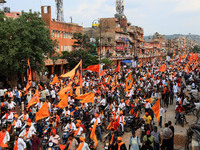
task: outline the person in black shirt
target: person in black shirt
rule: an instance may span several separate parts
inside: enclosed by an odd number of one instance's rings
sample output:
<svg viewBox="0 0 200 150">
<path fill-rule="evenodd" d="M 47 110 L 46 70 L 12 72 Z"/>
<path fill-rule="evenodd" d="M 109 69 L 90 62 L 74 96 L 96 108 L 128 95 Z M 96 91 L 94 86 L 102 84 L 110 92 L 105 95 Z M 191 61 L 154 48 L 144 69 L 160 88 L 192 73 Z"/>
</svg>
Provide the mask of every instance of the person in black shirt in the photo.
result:
<svg viewBox="0 0 200 150">
<path fill-rule="evenodd" d="M 114 149 L 114 144 L 116 144 L 117 140 L 117 134 L 115 133 L 113 128 L 111 128 L 111 130 L 107 137 L 103 140 L 103 142 L 107 140 L 108 140 L 109 145 L 109 149 L 112 149 L 110 150 Z"/>
<path fill-rule="evenodd" d="M 175 149 L 174 148 L 174 134 L 175 130 L 173 126 L 172 127 L 172 122 L 170 121 L 168 121 L 169 128 L 172 130 L 173 135 L 171 139 L 171 143 L 170 141 L 171 145 L 171 150 Z"/>
</svg>

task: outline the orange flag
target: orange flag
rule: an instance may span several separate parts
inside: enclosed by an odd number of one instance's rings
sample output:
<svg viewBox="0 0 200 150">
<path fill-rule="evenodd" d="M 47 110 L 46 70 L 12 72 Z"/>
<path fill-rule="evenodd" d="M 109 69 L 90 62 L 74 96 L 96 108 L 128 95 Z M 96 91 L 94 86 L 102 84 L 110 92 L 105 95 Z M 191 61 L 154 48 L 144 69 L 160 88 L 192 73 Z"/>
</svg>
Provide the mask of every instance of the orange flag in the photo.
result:
<svg viewBox="0 0 200 150">
<path fill-rule="evenodd" d="M 139 68 L 143 66 L 143 63 L 141 61 L 140 65 L 138 65 Z"/>
<path fill-rule="evenodd" d="M 160 121 L 160 100 L 159 98 L 152 108 L 153 111 L 159 123 Z"/>
<path fill-rule="evenodd" d="M 87 67 L 88 68 L 82 69 L 85 70 L 89 70 L 93 72 L 100 72 L 100 64 L 96 65 L 92 65 Z"/>
<path fill-rule="evenodd" d="M 190 73 L 190 71 L 187 65 L 184 70 L 188 73 L 189 71 Z"/>
<path fill-rule="evenodd" d="M 27 107 L 29 108 L 31 106 L 39 102 L 39 93 L 38 88 L 37 88 L 35 93 L 29 102 Z"/>
<path fill-rule="evenodd" d="M 49 107 L 47 103 L 45 101 L 44 104 L 42 106 L 36 114 L 36 122 L 39 120 L 44 118 L 49 117 L 50 113 L 49 115 Z"/>
<path fill-rule="evenodd" d="M 98 119 L 97 118 L 94 124 L 90 135 L 90 139 L 95 141 L 95 149 L 97 146 L 97 138 L 95 132 L 97 124 Z"/>
<path fill-rule="evenodd" d="M 195 53 L 194 58 L 194 60 L 198 60 L 198 57 L 197 53 Z"/>
<path fill-rule="evenodd" d="M 66 87 L 58 92 L 59 98 L 60 99 L 62 99 L 66 93 L 67 92 L 71 90 L 72 88 L 71 84 L 72 86 L 72 82 L 70 82 Z"/>
<path fill-rule="evenodd" d="M 178 62 L 178 65 L 181 61 L 182 59 L 181 56 Z"/>
<path fill-rule="evenodd" d="M 110 75 L 107 82 L 107 84 L 110 84 L 110 82 L 112 78 Z"/>
<path fill-rule="evenodd" d="M 77 97 L 74 99 L 83 99 L 92 93 L 93 92 L 89 92 L 89 93 L 84 94 Z"/>
<path fill-rule="evenodd" d="M 59 144 L 59 148 L 62 150 L 64 150 L 66 147 L 66 145 L 63 145 Z"/>
<path fill-rule="evenodd" d="M 66 94 L 61 100 L 58 104 L 57 107 L 61 108 L 59 109 L 64 108 L 68 106 L 68 95 Z"/>
<path fill-rule="evenodd" d="M 189 63 L 192 63 L 193 61 L 193 53 L 194 52 L 190 53 L 190 56 Z"/>
<path fill-rule="evenodd" d="M 55 83 L 59 83 L 60 82 L 56 74 L 55 73 L 55 77 L 54 77 L 52 82 L 50 84 L 54 85 Z"/>
<path fill-rule="evenodd" d="M 28 59 L 28 66 L 31 71 L 31 68 L 29 58 Z"/>
<path fill-rule="evenodd" d="M 121 62 L 118 62 L 118 65 L 115 71 L 118 72 L 120 71 Z"/>
<path fill-rule="evenodd" d="M 90 102 L 94 104 L 94 99 L 95 95 L 93 91 L 92 93 L 91 93 L 81 101 L 79 102 L 84 103 L 89 103 Z"/>
<path fill-rule="evenodd" d="M 28 81 L 32 81 L 32 76 L 31 69 L 28 77 Z"/>
<path fill-rule="evenodd" d="M 104 76 L 105 74 L 105 70 L 103 70 L 102 72 L 101 70 L 100 76 Z"/>
<path fill-rule="evenodd" d="M 165 64 L 163 64 L 159 69 L 158 71 L 163 72 L 165 71 Z"/>
</svg>

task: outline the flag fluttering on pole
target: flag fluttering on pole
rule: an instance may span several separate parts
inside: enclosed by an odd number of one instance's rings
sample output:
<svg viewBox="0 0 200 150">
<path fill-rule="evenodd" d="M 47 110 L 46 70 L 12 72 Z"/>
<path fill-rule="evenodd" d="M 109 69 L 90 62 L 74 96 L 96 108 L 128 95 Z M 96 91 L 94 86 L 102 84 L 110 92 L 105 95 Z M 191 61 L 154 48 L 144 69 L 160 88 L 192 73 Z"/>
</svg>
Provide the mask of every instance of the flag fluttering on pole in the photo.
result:
<svg viewBox="0 0 200 150">
<path fill-rule="evenodd" d="M 101 70 L 100 76 L 104 76 L 105 74 L 105 70 L 103 70 L 102 72 Z"/>
<path fill-rule="evenodd" d="M 61 108 L 60 109 L 64 108 L 68 106 L 68 95 L 66 94 L 61 100 L 58 104 L 57 107 Z"/>
<path fill-rule="evenodd" d="M 165 64 L 163 64 L 159 69 L 158 71 L 163 72 L 165 71 Z"/>
<path fill-rule="evenodd" d="M 91 93 L 81 101 L 79 102 L 84 103 L 93 103 L 94 105 L 94 99 L 95 95 L 93 91 L 92 93 Z"/>
<path fill-rule="evenodd" d="M 52 82 L 50 84 L 54 85 L 55 84 L 60 82 L 56 74 L 55 73 L 55 77 L 54 77 Z"/>
<path fill-rule="evenodd" d="M 95 144 L 95 149 L 97 146 L 97 138 L 95 132 L 97 124 L 98 119 L 97 118 L 94 124 L 90 135 L 90 139 L 93 140 L 94 140 Z"/>
<path fill-rule="evenodd" d="M 82 89 L 82 60 L 78 63 L 80 64 L 75 65 L 77 66 L 69 72 L 60 76 L 62 78 L 67 78 L 67 77 L 71 78 L 72 82 L 73 80 L 75 85 L 74 86 L 74 87 L 81 86 Z"/>
<path fill-rule="evenodd" d="M 118 65 L 115 71 L 118 72 L 120 71 L 121 62 L 118 62 Z"/>
<path fill-rule="evenodd" d="M 49 115 L 49 107 L 47 103 L 48 102 L 44 102 L 44 103 L 37 113 L 36 114 L 36 123 L 39 119 L 40 120 L 44 118 L 49 117 L 50 113 Z"/>
<path fill-rule="evenodd" d="M 160 100 L 159 98 L 152 108 L 153 111 L 159 123 L 160 121 Z"/>
<path fill-rule="evenodd" d="M 88 70 L 94 72 L 100 72 L 100 64 L 96 65 L 92 65 L 87 67 L 88 68 L 82 69 L 84 70 Z"/>
<path fill-rule="evenodd" d="M 74 99 L 83 99 L 92 93 L 93 92 L 89 92 L 89 93 L 84 94 L 77 97 Z"/>
</svg>

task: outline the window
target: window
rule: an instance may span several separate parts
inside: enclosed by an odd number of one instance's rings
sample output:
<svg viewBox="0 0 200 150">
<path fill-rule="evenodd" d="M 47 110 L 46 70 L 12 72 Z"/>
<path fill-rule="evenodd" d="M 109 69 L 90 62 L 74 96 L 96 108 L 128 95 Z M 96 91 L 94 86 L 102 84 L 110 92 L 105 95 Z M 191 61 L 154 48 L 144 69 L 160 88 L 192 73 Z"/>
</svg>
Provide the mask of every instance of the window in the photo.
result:
<svg viewBox="0 0 200 150">
<path fill-rule="evenodd" d="M 58 36 L 56 35 L 56 31 L 52 31 L 54 32 L 54 37 Z"/>
<path fill-rule="evenodd" d="M 60 33 L 60 38 L 62 38 L 62 30 Z"/>
<path fill-rule="evenodd" d="M 52 37 L 54 37 L 54 33 L 52 29 L 51 31 Z"/>
<path fill-rule="evenodd" d="M 59 39 L 59 31 L 57 31 L 57 36 Z"/>
<path fill-rule="evenodd" d="M 57 51 L 59 52 L 59 44 L 57 47 Z"/>
<path fill-rule="evenodd" d="M 61 46 L 61 53 L 63 50 L 63 46 Z"/>
</svg>

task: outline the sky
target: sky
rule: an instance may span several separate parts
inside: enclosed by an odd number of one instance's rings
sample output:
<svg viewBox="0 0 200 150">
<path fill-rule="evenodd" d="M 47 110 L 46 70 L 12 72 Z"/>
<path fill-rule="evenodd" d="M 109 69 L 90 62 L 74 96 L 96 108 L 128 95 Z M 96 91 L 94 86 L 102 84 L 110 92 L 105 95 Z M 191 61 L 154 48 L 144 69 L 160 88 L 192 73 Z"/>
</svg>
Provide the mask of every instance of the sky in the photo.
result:
<svg viewBox="0 0 200 150">
<path fill-rule="evenodd" d="M 196 34 L 200 35 L 200 0 L 125 0 L 125 14 L 129 22 L 133 25 L 139 26 L 144 28 L 144 35 L 152 35 L 156 32 L 167 35 L 172 34 Z M 99 18 L 109 17 L 113 17 L 116 12 L 115 7 L 115 0 L 63 0 L 64 6 L 64 18 L 66 22 L 70 22 L 70 15 L 73 19 L 73 22 L 86 27 L 91 27 L 93 21 Z M 8 2 L 4 6 L 0 6 L 0 8 L 5 7 L 10 7 L 11 11 L 17 11 L 21 12 L 23 9 L 26 13 L 30 9 L 41 12 L 40 6 L 52 6 L 52 18 L 56 18 L 55 0 L 5 0 Z"/>
</svg>

